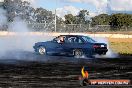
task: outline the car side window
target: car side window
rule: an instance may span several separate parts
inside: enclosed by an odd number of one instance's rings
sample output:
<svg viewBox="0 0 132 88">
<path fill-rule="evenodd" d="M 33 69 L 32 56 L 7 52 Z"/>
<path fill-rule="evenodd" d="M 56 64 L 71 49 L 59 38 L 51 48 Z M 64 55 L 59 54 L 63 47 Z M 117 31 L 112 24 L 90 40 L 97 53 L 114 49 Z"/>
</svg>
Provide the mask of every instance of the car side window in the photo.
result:
<svg viewBox="0 0 132 88">
<path fill-rule="evenodd" d="M 82 40 L 78 38 L 78 43 L 83 43 L 83 41 Z"/>
<path fill-rule="evenodd" d="M 70 37 L 67 39 L 67 43 L 82 43 L 82 40 L 77 37 Z"/>
<path fill-rule="evenodd" d="M 96 42 L 94 40 L 88 37 L 82 37 L 84 41 L 89 42 Z"/>
<path fill-rule="evenodd" d="M 83 43 L 83 41 L 79 38 L 77 36 L 76 41 L 76 43 Z"/>
<path fill-rule="evenodd" d="M 70 37 L 67 39 L 67 43 L 74 43 L 76 38 L 74 37 Z"/>
</svg>

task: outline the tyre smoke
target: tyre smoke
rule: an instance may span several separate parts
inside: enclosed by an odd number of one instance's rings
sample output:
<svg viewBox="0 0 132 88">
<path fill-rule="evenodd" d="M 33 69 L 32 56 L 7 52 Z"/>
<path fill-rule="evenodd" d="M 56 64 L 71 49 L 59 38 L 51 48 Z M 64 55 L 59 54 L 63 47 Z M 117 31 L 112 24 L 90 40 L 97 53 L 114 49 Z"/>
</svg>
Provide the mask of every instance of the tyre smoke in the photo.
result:
<svg viewBox="0 0 132 88">
<path fill-rule="evenodd" d="M 4 9 L 0 8 L 0 29 L 3 29 L 4 25 L 6 25 L 7 21 L 6 12 Z"/>
<path fill-rule="evenodd" d="M 11 55 L 16 56 L 17 58 L 21 57 L 21 54 L 23 57 L 23 54 L 17 53 L 20 52 L 26 51 L 29 52 L 34 52 L 33 47 L 33 45 L 37 42 L 43 41 L 47 41 L 53 38 L 50 36 L 44 35 L 40 36 L 36 35 L 29 35 L 30 33 L 28 32 L 31 32 L 27 24 L 27 22 L 18 17 L 15 17 L 13 22 L 7 22 L 7 19 L 5 15 L 6 11 L 5 11 L 2 9 L 0 9 L 0 26 L 2 26 L 6 24 L 7 26 L 8 24 L 8 32 L 13 34 L 9 35 L 7 33 L 7 36 L 0 36 L 0 48 L 1 46 L 0 53 L 0 57 L 6 56 L 7 57 L 11 57 Z"/>
</svg>

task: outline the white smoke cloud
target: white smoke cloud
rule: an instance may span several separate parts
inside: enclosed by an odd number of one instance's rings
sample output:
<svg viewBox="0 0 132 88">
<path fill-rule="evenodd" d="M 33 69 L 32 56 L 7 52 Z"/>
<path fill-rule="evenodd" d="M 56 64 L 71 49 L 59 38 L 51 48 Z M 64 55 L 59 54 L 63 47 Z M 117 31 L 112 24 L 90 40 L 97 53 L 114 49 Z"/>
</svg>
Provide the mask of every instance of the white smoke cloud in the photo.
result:
<svg viewBox="0 0 132 88">
<path fill-rule="evenodd" d="M 0 9 L 0 27 L 1 27 L 5 24 L 7 23 L 6 11 L 1 8 Z"/>
<path fill-rule="evenodd" d="M 5 0 L 0 0 L 0 2 L 3 2 Z"/>
<path fill-rule="evenodd" d="M 2 56 L 3 57 L 4 57 L 8 59 L 10 58 L 11 59 L 19 59 L 23 60 L 24 57 L 27 59 L 27 56 L 25 56 L 23 57 L 24 53 L 21 52 L 29 52 L 33 53 L 34 52 L 33 47 L 33 45 L 37 42 L 42 41 L 46 41 L 50 39 L 52 39 L 52 37 L 48 37 L 47 35 L 43 36 L 45 35 L 41 36 L 34 36 L 36 35 L 32 36 L 28 35 L 28 34 L 30 31 L 28 27 L 26 22 L 18 17 L 16 17 L 12 23 L 8 23 L 8 30 L 12 32 L 9 33 L 13 33 L 13 35 L 9 35 L 2 37 L 0 37 L 0 47 L 1 45 L 0 54 L 0 60 Z M 2 24 L 4 20 L 6 23 L 6 18 L 5 14 L 2 14 L 6 12 L 5 11 L 1 9 L 0 10 L 0 20 L 2 19 L 1 23 L 0 24 Z"/>
<path fill-rule="evenodd" d="M 9 28 L 10 31 L 19 32 L 28 32 L 29 27 L 28 29 L 27 24 L 24 20 L 23 20 L 18 17 L 17 17 L 13 19 L 15 20 L 14 21 L 8 25 L 10 29 Z"/>
</svg>

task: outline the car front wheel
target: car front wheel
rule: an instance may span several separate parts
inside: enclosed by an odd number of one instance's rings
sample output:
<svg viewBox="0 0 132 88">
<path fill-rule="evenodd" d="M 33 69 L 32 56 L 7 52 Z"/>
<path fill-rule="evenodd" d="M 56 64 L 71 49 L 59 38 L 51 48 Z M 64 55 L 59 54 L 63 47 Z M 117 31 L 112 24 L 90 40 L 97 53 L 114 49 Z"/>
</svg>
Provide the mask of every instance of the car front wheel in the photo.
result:
<svg viewBox="0 0 132 88">
<path fill-rule="evenodd" d="M 38 48 L 38 53 L 41 55 L 46 55 L 46 48 L 41 46 L 41 47 Z"/>
</svg>

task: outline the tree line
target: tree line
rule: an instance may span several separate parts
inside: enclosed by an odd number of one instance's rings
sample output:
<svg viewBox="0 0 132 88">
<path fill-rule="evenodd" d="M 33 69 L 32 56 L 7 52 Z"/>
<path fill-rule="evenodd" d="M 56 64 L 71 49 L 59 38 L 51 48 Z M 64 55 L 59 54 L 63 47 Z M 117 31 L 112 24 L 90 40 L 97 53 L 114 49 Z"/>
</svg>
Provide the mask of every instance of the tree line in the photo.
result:
<svg viewBox="0 0 132 88">
<path fill-rule="evenodd" d="M 110 25 L 111 27 L 116 29 L 117 27 L 118 29 L 132 27 L 132 14 L 123 13 L 111 14 L 112 15 L 106 14 L 101 14 L 91 18 L 87 19 L 86 20 L 86 15 L 85 17 L 84 13 L 87 13 L 88 16 L 88 11 L 84 10 L 82 10 L 78 13 L 80 14 L 76 16 L 74 16 L 71 14 L 69 14 L 65 15 L 65 23 L 68 24 L 87 24 L 87 26 L 90 22 L 91 26 L 100 25 Z"/>
<path fill-rule="evenodd" d="M 49 11 L 45 9 L 41 8 L 36 8 L 36 9 L 32 7 L 30 3 L 26 1 L 16 0 L 4 0 L 3 7 L 7 12 L 7 14 L 8 22 L 12 22 L 13 21 L 15 17 L 20 17 L 22 19 L 27 21 L 28 22 L 32 22 L 30 23 L 34 22 L 43 23 L 46 21 L 50 22 L 51 21 L 54 19 L 54 15 L 53 15 L 52 11 Z"/>
<path fill-rule="evenodd" d="M 85 10 L 81 10 L 78 14 L 74 16 L 71 14 L 67 14 L 64 16 L 65 20 L 64 20 L 61 18 L 57 16 L 57 24 L 82 24 L 87 25 L 91 24 L 91 26 L 100 25 L 109 25 L 116 30 L 117 27 L 119 29 L 123 28 L 127 28 L 132 27 L 132 14 L 123 13 L 111 14 L 100 14 L 94 17 L 89 17 L 89 11 Z M 6 15 L 8 19 L 8 22 L 13 22 L 14 18 L 16 17 L 20 17 L 22 19 L 26 20 L 28 22 L 33 23 L 37 22 L 38 23 L 47 23 L 54 22 L 55 14 L 52 13 L 52 11 L 49 11 L 43 8 L 33 8 L 30 4 L 30 3 L 26 1 L 16 0 L 4 0 L 3 7 L 7 12 L 7 15 Z"/>
<path fill-rule="evenodd" d="M 126 28 L 132 27 L 132 14 L 122 13 L 118 13 L 116 14 L 110 14 L 112 15 L 105 14 L 101 14 L 92 18 L 91 24 L 94 25 L 109 25 L 113 28 L 117 29 Z"/>
</svg>

